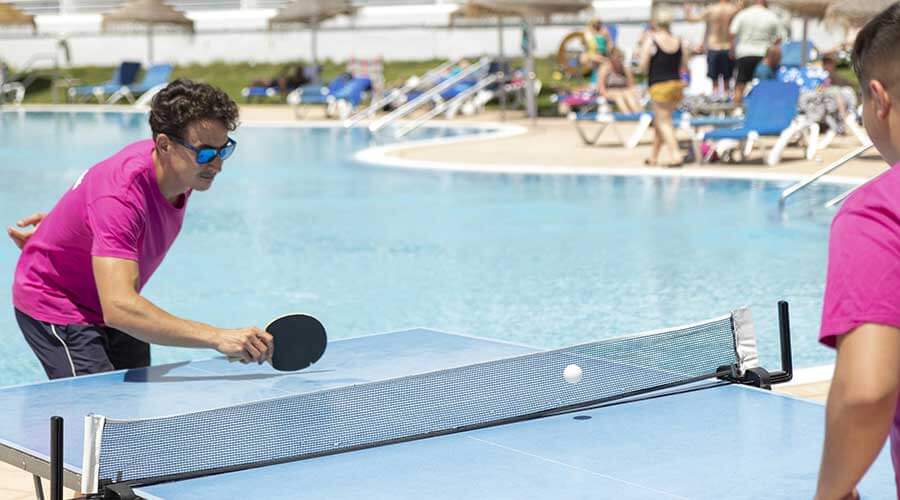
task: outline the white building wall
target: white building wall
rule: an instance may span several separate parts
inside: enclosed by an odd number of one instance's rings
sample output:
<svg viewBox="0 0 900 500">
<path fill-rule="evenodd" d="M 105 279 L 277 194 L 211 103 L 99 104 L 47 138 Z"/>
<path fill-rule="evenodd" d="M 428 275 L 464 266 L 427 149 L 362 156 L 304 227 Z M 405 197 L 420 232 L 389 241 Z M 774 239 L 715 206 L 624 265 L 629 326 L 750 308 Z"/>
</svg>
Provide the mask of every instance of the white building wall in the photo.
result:
<svg viewBox="0 0 900 500">
<path fill-rule="evenodd" d="M 341 18 L 327 22 L 318 33 L 318 57 L 342 61 L 352 58 L 382 58 L 390 60 L 442 59 L 463 56 L 493 55 L 497 53 L 498 37 L 496 28 L 448 28 L 449 14 L 456 6 L 446 4 L 421 6 L 384 6 L 363 8 L 356 18 Z M 187 15 L 195 21 L 196 34 L 157 33 L 154 37 L 154 62 L 171 62 L 176 64 L 244 61 L 277 62 L 311 58 L 310 31 L 266 31 L 266 20 L 275 13 L 275 9 L 243 9 L 219 11 L 188 11 Z M 100 33 L 100 14 L 38 15 L 39 36 L 4 34 L 0 40 L 0 59 L 17 68 L 22 68 L 37 54 L 57 53 L 57 38 L 65 37 L 70 47 L 72 65 L 113 65 L 123 60 L 147 61 L 147 36 L 140 34 L 106 34 Z M 620 45 L 630 52 L 642 29 L 641 21 L 649 16 L 649 0 L 602 0 L 595 3 L 595 10 L 610 22 L 620 21 Z M 569 24 L 562 26 L 540 26 L 536 29 L 537 55 L 555 54 L 563 36 L 591 17 L 589 12 L 579 17 L 556 19 Z M 507 56 L 521 54 L 519 23 L 509 19 L 504 38 Z M 811 38 L 822 48 L 831 48 L 844 36 L 840 32 L 830 33 L 817 23 L 812 23 Z M 676 23 L 673 29 L 681 36 L 699 43 L 703 33 L 703 25 Z M 796 35 L 800 35 L 800 22 L 795 20 L 793 28 Z M 494 23 L 490 18 L 480 23 Z M 38 65 L 50 65 L 49 60 Z"/>
</svg>

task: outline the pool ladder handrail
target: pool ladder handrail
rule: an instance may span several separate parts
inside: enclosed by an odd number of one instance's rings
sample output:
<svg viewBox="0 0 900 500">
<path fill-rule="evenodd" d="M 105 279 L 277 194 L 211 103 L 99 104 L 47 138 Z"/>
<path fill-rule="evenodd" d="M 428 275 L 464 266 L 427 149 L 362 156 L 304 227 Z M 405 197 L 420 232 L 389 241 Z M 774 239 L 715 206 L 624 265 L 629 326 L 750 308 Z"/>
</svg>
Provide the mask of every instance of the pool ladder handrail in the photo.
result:
<svg viewBox="0 0 900 500">
<path fill-rule="evenodd" d="M 494 73 L 480 80 L 474 85 L 448 100 L 437 103 L 429 112 L 413 121 L 399 128 L 395 134 L 395 138 L 400 138 L 417 129 L 433 118 L 446 111 L 458 103 L 461 103 L 481 90 L 497 81 L 501 78 L 502 73 Z"/>
<path fill-rule="evenodd" d="M 415 99 L 406 103 L 393 111 L 389 114 L 377 120 L 368 126 L 371 132 L 376 132 L 398 119 L 405 117 L 426 103 L 432 101 L 433 97 L 448 89 L 459 82 L 482 70 L 490 64 L 491 60 L 485 56 L 474 64 L 465 68 L 459 73 L 445 80 L 439 84 L 433 87 Z"/>
<path fill-rule="evenodd" d="M 804 189 L 813 183 L 826 175 L 843 166 L 847 163 L 860 157 L 873 147 L 873 143 L 870 140 L 868 143 L 849 153 L 835 162 L 824 168 L 816 172 L 809 177 L 789 187 L 782 192 L 779 199 L 779 207 L 784 208 L 787 198 Z M 860 186 L 855 187 L 830 200 L 825 203 L 824 207 L 829 208 L 841 202 L 855 190 Z"/>
<path fill-rule="evenodd" d="M 459 62 L 459 59 L 447 61 L 440 65 L 431 69 L 422 75 L 408 78 L 402 87 L 393 89 L 378 99 L 373 100 L 367 107 L 346 119 L 342 125 L 346 128 L 350 128 L 365 119 L 370 118 L 376 114 L 378 110 L 397 101 L 410 92 L 424 85 L 429 85 L 436 84 L 441 74 L 445 71 Z"/>
</svg>

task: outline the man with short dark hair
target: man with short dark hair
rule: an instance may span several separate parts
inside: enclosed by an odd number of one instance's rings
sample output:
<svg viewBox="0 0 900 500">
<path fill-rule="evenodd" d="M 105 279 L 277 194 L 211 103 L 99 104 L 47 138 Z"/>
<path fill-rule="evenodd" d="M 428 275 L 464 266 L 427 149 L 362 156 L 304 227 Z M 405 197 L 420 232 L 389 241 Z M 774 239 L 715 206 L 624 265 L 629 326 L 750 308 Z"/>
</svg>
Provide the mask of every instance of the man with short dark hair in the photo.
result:
<svg viewBox="0 0 900 500">
<path fill-rule="evenodd" d="M 867 132 L 878 151 L 892 168 L 860 188 L 843 203 L 831 226 L 827 277 L 819 339 L 824 344 L 837 349 L 835 369 L 827 400 L 825 441 L 816 494 L 816 500 L 860 498 L 854 488 L 879 454 L 889 435 L 896 480 L 900 484 L 900 422 L 900 319 L 900 166 L 900 98 L 900 66 L 896 61 L 897 48 L 900 44 L 900 3 L 895 3 L 868 23 L 857 36 L 853 51 L 853 65 L 863 94 L 863 121 Z"/>
<path fill-rule="evenodd" d="M 730 30 L 736 65 L 735 89 L 734 100 L 735 104 L 741 104 L 746 86 L 753 78 L 756 67 L 763 58 L 770 47 L 779 44 L 781 39 L 786 35 L 783 25 L 775 13 L 768 9 L 766 0 L 754 0 L 754 4 L 736 14 L 731 23 Z"/>
<path fill-rule="evenodd" d="M 36 214 L 19 222 L 19 227 L 36 226 L 31 230 L 8 228 L 9 235 L 22 250 L 15 272 L 13 298 L 17 323 L 49 378 L 62 378 L 119 369 L 142 367 L 150 365 L 150 343 L 184 347 L 213 348 L 226 355 L 247 362 L 262 362 L 272 357 L 272 336 L 258 328 L 223 329 L 173 316 L 140 295 L 141 290 L 161 262 L 179 233 L 191 193 L 208 190 L 237 145 L 228 135 L 238 124 L 238 107 L 224 92 L 206 84 L 176 79 L 153 98 L 149 119 L 153 137 L 130 145 L 86 171 L 48 214 Z"/>
</svg>

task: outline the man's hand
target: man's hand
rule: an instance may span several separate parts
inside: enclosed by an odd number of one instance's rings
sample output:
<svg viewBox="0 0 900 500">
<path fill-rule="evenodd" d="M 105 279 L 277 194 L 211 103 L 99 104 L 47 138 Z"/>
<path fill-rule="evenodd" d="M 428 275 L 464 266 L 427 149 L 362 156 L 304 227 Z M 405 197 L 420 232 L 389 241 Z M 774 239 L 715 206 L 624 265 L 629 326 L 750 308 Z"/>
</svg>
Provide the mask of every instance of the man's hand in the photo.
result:
<svg viewBox="0 0 900 500">
<path fill-rule="evenodd" d="M 240 359 L 244 363 L 256 362 L 260 364 L 270 359 L 274 350 L 273 336 L 257 327 L 250 327 L 239 329 L 225 329 L 218 332 L 219 339 L 215 349 L 230 358 Z"/>
<path fill-rule="evenodd" d="M 33 214 L 18 221 L 16 224 L 19 228 L 26 228 L 30 226 L 34 226 L 33 228 L 24 230 L 11 227 L 7 227 L 7 233 L 19 249 L 23 248 L 26 241 L 30 238 L 41 222 L 46 217 L 46 213 L 39 213 L 41 212 Z"/>
</svg>

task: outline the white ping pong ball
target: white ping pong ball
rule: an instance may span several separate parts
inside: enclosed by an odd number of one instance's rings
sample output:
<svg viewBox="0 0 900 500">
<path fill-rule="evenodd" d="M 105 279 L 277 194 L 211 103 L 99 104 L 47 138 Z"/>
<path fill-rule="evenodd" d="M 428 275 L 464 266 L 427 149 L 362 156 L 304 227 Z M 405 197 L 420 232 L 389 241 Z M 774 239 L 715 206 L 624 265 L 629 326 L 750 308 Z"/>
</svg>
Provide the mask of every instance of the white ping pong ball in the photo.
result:
<svg viewBox="0 0 900 500">
<path fill-rule="evenodd" d="M 566 381 L 571 384 L 576 384 L 580 382 L 582 378 L 583 373 L 582 368 L 575 364 L 569 364 L 564 370 L 563 374 Z"/>
</svg>

